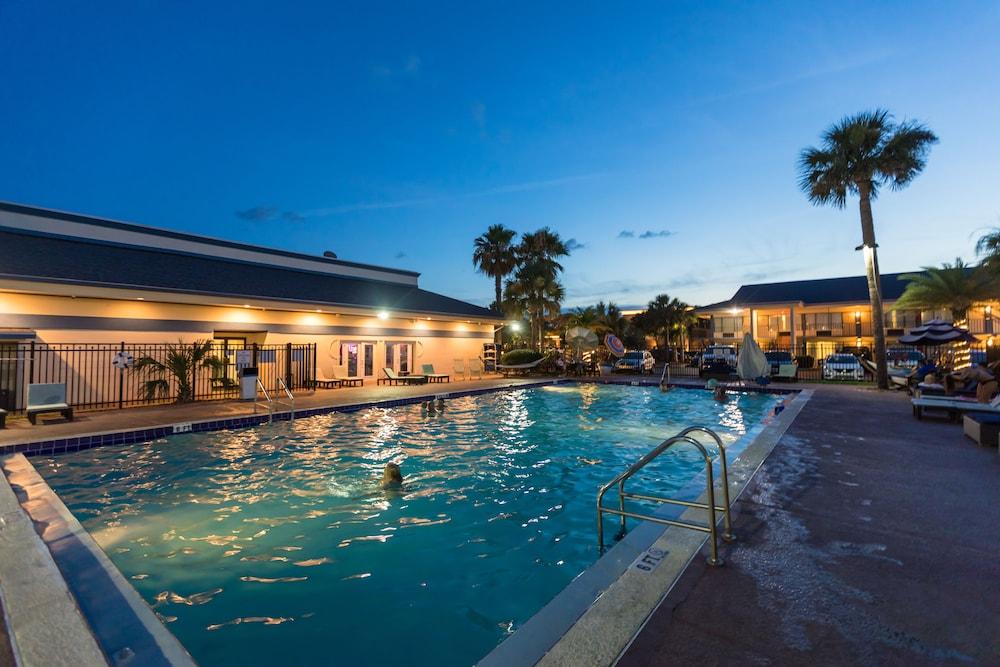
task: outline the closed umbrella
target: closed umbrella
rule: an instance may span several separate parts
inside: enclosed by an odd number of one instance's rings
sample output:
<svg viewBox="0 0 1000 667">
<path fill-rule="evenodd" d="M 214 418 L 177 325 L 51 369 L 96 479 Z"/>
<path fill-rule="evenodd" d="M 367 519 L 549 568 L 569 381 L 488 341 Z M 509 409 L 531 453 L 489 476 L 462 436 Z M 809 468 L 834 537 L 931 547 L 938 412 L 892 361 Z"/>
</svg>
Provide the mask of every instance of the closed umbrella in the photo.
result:
<svg viewBox="0 0 1000 667">
<path fill-rule="evenodd" d="M 737 359 L 737 373 L 741 380 L 755 380 L 770 375 L 770 363 L 750 333 L 746 333 Z"/>
</svg>

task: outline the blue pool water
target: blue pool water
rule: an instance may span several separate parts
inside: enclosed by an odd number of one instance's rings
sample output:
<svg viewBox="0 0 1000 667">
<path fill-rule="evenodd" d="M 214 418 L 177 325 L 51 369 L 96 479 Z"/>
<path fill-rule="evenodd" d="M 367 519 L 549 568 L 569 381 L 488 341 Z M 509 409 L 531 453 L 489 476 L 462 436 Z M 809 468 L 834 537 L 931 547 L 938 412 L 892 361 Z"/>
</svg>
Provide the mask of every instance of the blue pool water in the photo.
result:
<svg viewBox="0 0 1000 667">
<path fill-rule="evenodd" d="M 178 436 L 149 443 L 96 449 L 35 462 L 36 467 L 128 579 L 201 664 L 359 664 L 468 665 L 483 656 L 597 559 L 593 508 L 598 487 L 669 435 L 690 424 L 714 425 L 731 444 L 759 424 L 779 399 L 770 395 L 734 394 L 726 404 L 716 403 L 706 391 L 591 385 L 561 385 L 450 399 L 442 413 L 430 414 L 419 405 L 321 416 L 252 429 Z M 663 457 L 637 477 L 637 487 L 664 492 L 681 487 L 701 469 L 693 451 L 678 450 Z M 401 492 L 381 491 L 378 482 L 385 462 L 399 462 L 406 479 Z"/>
</svg>

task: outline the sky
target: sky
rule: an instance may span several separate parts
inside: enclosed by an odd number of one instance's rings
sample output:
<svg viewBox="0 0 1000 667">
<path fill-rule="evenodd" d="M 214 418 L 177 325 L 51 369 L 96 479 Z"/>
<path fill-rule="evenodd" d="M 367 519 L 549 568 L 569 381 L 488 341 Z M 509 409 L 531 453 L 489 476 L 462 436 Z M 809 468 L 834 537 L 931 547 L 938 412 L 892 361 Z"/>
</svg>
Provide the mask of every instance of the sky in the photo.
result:
<svg viewBox="0 0 1000 667">
<path fill-rule="evenodd" d="M 1000 220 L 1000 6 L 998 2 L 674 3 L 333 3 L 60 2 L 0 0 L 0 199 L 311 253 L 333 250 L 343 259 L 420 271 L 420 286 L 483 305 L 492 301 L 492 279 L 476 273 L 471 261 L 473 239 L 493 223 L 524 232 L 549 226 L 575 247 L 565 264 L 566 307 L 611 300 L 625 307 L 643 304 L 661 292 L 700 305 L 729 298 L 741 284 L 862 274 L 857 200 L 843 210 L 813 207 L 797 187 L 797 154 L 844 115 L 878 107 L 926 124 L 940 137 L 924 173 L 902 192 L 885 191 L 873 205 L 882 271 L 891 273 L 973 256 L 975 238 Z"/>
</svg>

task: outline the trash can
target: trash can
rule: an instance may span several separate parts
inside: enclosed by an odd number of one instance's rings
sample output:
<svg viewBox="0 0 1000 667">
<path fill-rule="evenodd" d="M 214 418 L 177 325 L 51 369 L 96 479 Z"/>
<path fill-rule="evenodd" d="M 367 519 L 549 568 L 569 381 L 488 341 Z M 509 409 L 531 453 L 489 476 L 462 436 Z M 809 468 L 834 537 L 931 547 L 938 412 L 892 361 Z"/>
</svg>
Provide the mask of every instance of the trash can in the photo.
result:
<svg viewBox="0 0 1000 667">
<path fill-rule="evenodd" d="M 240 369 L 240 400 L 254 400 L 257 394 L 258 368 L 251 366 Z"/>
</svg>

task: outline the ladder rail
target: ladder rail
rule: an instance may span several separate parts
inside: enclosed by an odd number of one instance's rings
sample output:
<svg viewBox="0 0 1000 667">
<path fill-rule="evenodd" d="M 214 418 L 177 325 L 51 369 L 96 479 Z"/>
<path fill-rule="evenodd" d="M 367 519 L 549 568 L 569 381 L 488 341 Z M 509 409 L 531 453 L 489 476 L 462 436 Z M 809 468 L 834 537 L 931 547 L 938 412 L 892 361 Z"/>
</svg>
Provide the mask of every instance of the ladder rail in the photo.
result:
<svg viewBox="0 0 1000 667">
<path fill-rule="evenodd" d="M 626 533 L 626 518 L 645 520 L 660 524 L 685 528 L 708 533 L 710 541 L 710 556 L 706 559 L 710 565 L 717 566 L 725 563 L 718 555 L 717 512 L 722 512 L 724 519 L 723 540 L 733 541 L 729 511 L 728 473 L 724 446 L 718 434 L 706 427 L 692 426 L 665 440 L 599 489 L 597 496 L 597 529 L 599 550 L 604 550 L 604 531 L 603 520 L 605 513 L 619 517 L 621 537 Z M 625 482 L 670 448 L 681 444 L 692 446 L 697 449 L 705 465 L 707 503 L 702 503 L 635 493 L 625 493 Z M 625 509 L 625 500 L 635 500 L 675 505 L 706 510 L 709 514 L 707 525 L 698 524 L 629 511 Z M 723 470 L 723 503 L 720 507 L 715 501 L 714 467 L 708 449 L 690 434 L 701 433 L 710 435 L 719 449 Z M 604 506 L 604 496 L 614 485 L 618 487 L 618 508 Z"/>
<path fill-rule="evenodd" d="M 295 399 L 294 394 L 290 391 L 282 378 L 278 376 L 277 380 L 280 387 L 288 401 L 276 401 L 279 405 L 284 405 L 290 409 L 290 421 L 294 421 L 295 417 Z"/>
<path fill-rule="evenodd" d="M 256 383 L 257 383 L 257 392 L 255 392 L 254 401 L 254 414 L 256 414 L 259 401 L 258 397 L 260 393 L 263 393 L 265 400 L 265 404 L 268 411 L 268 423 L 273 422 L 273 401 L 265 386 L 263 384 L 258 376 Z"/>
</svg>

